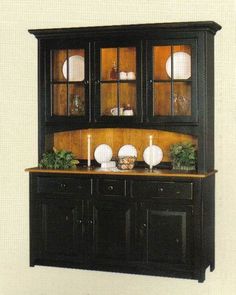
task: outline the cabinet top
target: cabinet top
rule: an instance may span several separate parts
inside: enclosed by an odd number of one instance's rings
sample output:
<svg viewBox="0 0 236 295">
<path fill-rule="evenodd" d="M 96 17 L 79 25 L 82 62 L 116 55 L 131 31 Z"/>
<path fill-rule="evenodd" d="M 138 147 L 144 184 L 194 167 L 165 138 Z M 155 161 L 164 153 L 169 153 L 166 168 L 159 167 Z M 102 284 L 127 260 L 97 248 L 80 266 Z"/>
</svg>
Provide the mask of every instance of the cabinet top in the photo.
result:
<svg viewBox="0 0 236 295">
<path fill-rule="evenodd" d="M 94 34 L 99 34 L 103 35 L 109 33 L 127 33 L 131 32 L 140 35 L 145 35 L 146 32 L 159 32 L 168 30 L 175 31 L 208 31 L 214 34 L 221 29 L 220 25 L 213 21 L 200 21 L 196 22 L 184 22 L 162 23 L 139 24 L 125 25 L 99 26 L 93 27 L 80 27 L 64 28 L 42 29 L 30 29 L 29 33 L 33 34 L 37 39 L 46 38 L 59 37 L 64 35 L 69 36 L 77 35 L 78 36 L 94 37 Z"/>
<path fill-rule="evenodd" d="M 215 170 L 207 173 L 187 172 L 180 172 L 172 170 L 162 169 L 154 169 L 153 172 L 149 172 L 148 170 L 144 169 L 138 169 L 119 171 L 107 171 L 100 168 L 97 168 L 89 169 L 85 167 L 80 167 L 76 169 L 64 169 L 66 170 L 58 169 L 46 169 L 35 167 L 33 168 L 29 168 L 25 169 L 26 172 L 33 173 L 46 173 L 65 174 L 69 174 L 92 175 L 104 175 L 135 176 L 158 177 L 167 177 L 190 178 L 205 178 L 216 173 L 217 171 Z"/>
</svg>

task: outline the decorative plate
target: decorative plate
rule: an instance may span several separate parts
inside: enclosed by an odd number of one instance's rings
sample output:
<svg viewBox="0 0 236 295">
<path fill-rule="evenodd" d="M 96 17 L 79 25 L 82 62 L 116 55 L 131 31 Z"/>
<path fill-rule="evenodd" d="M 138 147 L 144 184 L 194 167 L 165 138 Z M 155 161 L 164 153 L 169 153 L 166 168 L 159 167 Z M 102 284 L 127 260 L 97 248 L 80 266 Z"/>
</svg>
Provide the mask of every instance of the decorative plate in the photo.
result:
<svg viewBox="0 0 236 295">
<path fill-rule="evenodd" d="M 84 59 L 82 56 L 78 55 L 72 55 L 74 56 L 70 56 L 68 60 L 69 60 L 69 81 L 83 81 L 84 79 Z M 63 65 L 62 70 L 65 79 L 67 79 L 67 69 L 68 61 L 66 60 Z"/>
<path fill-rule="evenodd" d="M 182 52 L 175 52 L 177 53 L 173 53 L 173 68 L 174 72 L 173 75 L 173 79 L 189 79 L 191 76 L 191 57 L 188 53 Z M 166 66 L 166 71 L 169 77 L 171 77 L 171 56 L 167 59 Z"/>
<path fill-rule="evenodd" d="M 137 152 L 136 148 L 132 145 L 125 145 L 121 147 L 118 153 L 118 157 L 123 157 L 130 156 L 138 158 L 137 157 Z"/>
<path fill-rule="evenodd" d="M 97 146 L 95 150 L 94 155 L 96 161 L 101 164 L 104 163 L 109 162 L 112 158 L 112 150 L 110 146 L 106 144 L 102 144 L 98 146 Z"/>
<path fill-rule="evenodd" d="M 155 166 L 160 163 L 163 157 L 163 153 L 160 147 L 156 146 L 157 145 L 152 145 L 151 147 L 149 146 L 145 149 L 143 154 L 143 158 L 146 164 L 150 165 Z"/>
</svg>

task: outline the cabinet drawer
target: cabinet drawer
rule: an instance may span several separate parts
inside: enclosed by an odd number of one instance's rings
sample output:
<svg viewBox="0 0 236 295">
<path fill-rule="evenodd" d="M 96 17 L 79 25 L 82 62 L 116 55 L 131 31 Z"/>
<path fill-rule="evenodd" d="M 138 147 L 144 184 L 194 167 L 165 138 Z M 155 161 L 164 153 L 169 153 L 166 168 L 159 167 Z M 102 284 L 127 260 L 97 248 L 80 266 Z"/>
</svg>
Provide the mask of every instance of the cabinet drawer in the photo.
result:
<svg viewBox="0 0 236 295">
<path fill-rule="evenodd" d="M 122 197 L 126 196 L 126 182 L 125 180 L 109 179 L 99 179 L 97 183 L 97 187 L 98 193 L 99 195 L 108 196 L 118 196 Z"/>
<path fill-rule="evenodd" d="M 75 194 L 79 196 L 86 197 L 91 195 L 91 179 L 72 178 L 62 177 L 37 177 L 37 193 L 64 194 Z"/>
<path fill-rule="evenodd" d="M 172 198 L 181 199 L 192 199 L 193 193 L 193 183 L 175 182 L 168 182 L 148 181 L 132 181 L 131 186 L 131 193 L 132 197 L 143 198 L 167 198 L 174 199 Z"/>
</svg>

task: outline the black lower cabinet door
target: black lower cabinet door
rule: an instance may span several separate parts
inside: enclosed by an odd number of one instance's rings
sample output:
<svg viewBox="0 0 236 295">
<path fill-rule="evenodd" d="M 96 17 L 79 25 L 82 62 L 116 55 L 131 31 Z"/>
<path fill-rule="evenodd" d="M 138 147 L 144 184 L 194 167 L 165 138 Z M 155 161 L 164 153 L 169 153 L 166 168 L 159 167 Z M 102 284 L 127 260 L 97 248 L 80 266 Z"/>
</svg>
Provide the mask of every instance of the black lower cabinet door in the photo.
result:
<svg viewBox="0 0 236 295">
<path fill-rule="evenodd" d="M 131 220 L 132 210 L 131 205 L 125 202 L 111 201 L 95 201 L 93 206 L 94 224 L 94 260 L 96 263 L 107 264 L 115 265 L 120 264 L 129 259 L 130 251 L 131 229 Z"/>
<path fill-rule="evenodd" d="M 43 254 L 44 258 L 52 260 L 66 260 L 64 261 L 73 260 L 76 256 L 76 260 L 83 257 L 84 244 L 83 237 L 83 201 L 76 201 L 47 199 L 42 201 L 42 242 Z"/>
<path fill-rule="evenodd" d="M 136 235 L 135 239 L 136 243 L 136 254 L 143 262 L 154 266 L 155 264 L 164 265 L 191 265 L 192 239 L 192 231 L 191 227 L 192 221 L 192 212 L 191 207 L 186 206 L 182 207 L 159 206 L 152 203 L 141 203 L 137 205 L 136 218 Z"/>
</svg>

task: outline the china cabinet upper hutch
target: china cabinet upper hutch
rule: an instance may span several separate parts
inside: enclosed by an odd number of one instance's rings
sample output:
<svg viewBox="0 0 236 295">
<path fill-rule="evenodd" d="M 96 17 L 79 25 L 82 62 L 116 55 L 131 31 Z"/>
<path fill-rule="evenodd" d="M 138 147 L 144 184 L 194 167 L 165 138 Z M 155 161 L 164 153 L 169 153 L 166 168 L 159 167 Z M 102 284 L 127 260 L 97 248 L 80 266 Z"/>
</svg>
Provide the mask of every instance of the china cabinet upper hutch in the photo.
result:
<svg viewBox="0 0 236 295">
<path fill-rule="evenodd" d="M 202 22 L 130 25 L 99 27 L 29 30 L 38 38 L 38 50 L 39 160 L 44 152 L 54 148 L 72 150 L 81 163 L 76 170 L 53 170 L 30 168 L 30 218 L 31 222 L 30 265 L 50 265 L 142 274 L 159 275 L 196 279 L 200 282 L 204 281 L 206 268 L 214 269 L 214 183 L 215 179 L 214 160 L 214 34 L 221 28 L 216 22 Z M 87 158 L 86 139 L 89 133 L 92 137 L 92 152 L 100 143 L 108 143 L 112 148 L 114 157 L 123 144 L 133 144 L 138 150 L 138 165 L 134 170 L 121 172 L 104 171 L 96 168 L 88 169 L 84 166 Z M 188 140 L 197 146 L 197 156 L 196 171 L 189 172 L 171 170 L 169 150 L 171 144 Z M 164 153 L 164 157 L 157 170 L 152 172 L 146 171 L 142 156 L 150 134 L 154 136 L 154 143 L 161 147 Z"/>
</svg>

